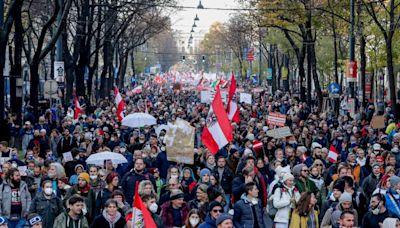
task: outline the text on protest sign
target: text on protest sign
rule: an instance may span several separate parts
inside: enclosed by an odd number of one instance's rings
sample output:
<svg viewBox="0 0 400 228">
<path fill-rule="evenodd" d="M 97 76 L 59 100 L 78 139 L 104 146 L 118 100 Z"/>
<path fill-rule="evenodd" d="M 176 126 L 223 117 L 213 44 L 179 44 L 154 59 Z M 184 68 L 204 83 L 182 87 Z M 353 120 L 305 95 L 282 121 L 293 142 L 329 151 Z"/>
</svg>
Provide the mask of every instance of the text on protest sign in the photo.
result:
<svg viewBox="0 0 400 228">
<path fill-rule="evenodd" d="M 278 128 L 271 130 L 270 130 L 266 132 L 267 136 L 272 137 L 276 139 L 284 138 L 292 135 L 289 127 L 281 127 L 283 128 Z"/>
<path fill-rule="evenodd" d="M 174 123 L 168 123 L 168 129 L 164 139 L 165 140 L 167 156 L 167 160 L 187 164 L 194 164 L 194 140 L 195 128 L 190 125 L 190 123 L 179 118 L 178 117 Z"/>
<path fill-rule="evenodd" d="M 278 126 L 282 127 L 285 126 L 286 119 L 286 115 L 279 113 L 275 112 L 271 112 L 267 117 L 267 124 L 270 125 Z"/>
<path fill-rule="evenodd" d="M 252 95 L 248 93 L 240 93 L 240 103 L 244 103 L 243 102 L 247 104 L 252 104 Z"/>
</svg>

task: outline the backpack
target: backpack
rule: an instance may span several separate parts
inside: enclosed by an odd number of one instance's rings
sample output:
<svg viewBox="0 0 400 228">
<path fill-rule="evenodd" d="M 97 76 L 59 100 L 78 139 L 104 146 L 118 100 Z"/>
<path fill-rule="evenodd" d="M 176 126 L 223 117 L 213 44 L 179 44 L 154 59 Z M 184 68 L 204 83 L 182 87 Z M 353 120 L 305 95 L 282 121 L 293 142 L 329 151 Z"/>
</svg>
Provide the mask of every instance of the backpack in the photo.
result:
<svg viewBox="0 0 400 228">
<path fill-rule="evenodd" d="M 268 214 L 271 218 L 273 220 L 278 210 L 278 209 L 274 207 L 273 202 L 273 201 L 272 197 L 271 197 L 267 204 L 268 208 Z M 278 184 L 275 184 L 272 190 L 272 196 L 274 195 L 277 188 L 282 188 L 283 186 L 284 185 L 280 182 L 276 183 Z M 281 190 L 280 198 L 282 198 L 282 192 Z"/>
</svg>

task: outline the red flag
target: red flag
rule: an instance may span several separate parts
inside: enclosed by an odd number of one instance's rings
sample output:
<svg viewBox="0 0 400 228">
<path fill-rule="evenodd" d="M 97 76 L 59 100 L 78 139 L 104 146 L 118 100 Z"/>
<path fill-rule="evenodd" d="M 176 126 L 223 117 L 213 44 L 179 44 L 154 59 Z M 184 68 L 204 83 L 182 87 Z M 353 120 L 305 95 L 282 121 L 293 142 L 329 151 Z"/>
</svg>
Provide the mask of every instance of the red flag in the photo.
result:
<svg viewBox="0 0 400 228">
<path fill-rule="evenodd" d="M 124 117 L 123 112 L 124 108 L 125 110 L 125 105 L 124 101 L 121 96 L 117 87 L 115 87 L 115 101 L 117 108 L 117 116 L 119 121 L 121 122 Z"/>
<path fill-rule="evenodd" d="M 205 146 L 214 154 L 218 153 L 217 152 L 231 141 L 233 140 L 232 131 L 232 127 L 229 120 L 226 112 L 223 105 L 219 87 L 216 88 L 216 93 L 209 112 L 207 118 L 206 122 L 207 126 L 203 130 L 202 136 L 202 140 Z"/>
<path fill-rule="evenodd" d="M 133 217 L 132 215 L 133 223 L 133 227 L 137 227 L 136 224 L 140 224 L 143 220 L 143 227 L 150 228 L 155 228 L 157 227 L 150 213 L 146 207 L 144 205 L 140 196 L 139 197 L 138 188 L 138 180 L 136 183 L 135 190 L 136 188 L 135 193 L 133 201 L 134 201 L 133 210 Z M 141 219 L 139 215 L 141 214 L 143 216 L 142 221 L 140 221 Z M 139 212 L 140 210 L 140 214 Z"/>
<path fill-rule="evenodd" d="M 339 153 L 338 152 L 334 146 L 332 145 L 331 144 L 329 151 L 328 157 L 330 162 L 332 163 L 336 163 L 338 158 Z"/>
<path fill-rule="evenodd" d="M 74 103 L 75 107 L 74 112 L 74 119 L 78 119 L 80 114 L 84 112 L 83 111 L 80 105 L 79 101 L 75 95 L 74 99 Z"/>
<path fill-rule="evenodd" d="M 237 104 L 233 99 L 235 95 L 236 91 L 236 82 L 233 71 L 232 73 L 232 77 L 230 86 L 229 90 L 228 101 L 228 107 L 227 109 L 229 120 L 239 123 L 240 121 L 240 115 L 239 110 L 237 106 Z"/>
</svg>

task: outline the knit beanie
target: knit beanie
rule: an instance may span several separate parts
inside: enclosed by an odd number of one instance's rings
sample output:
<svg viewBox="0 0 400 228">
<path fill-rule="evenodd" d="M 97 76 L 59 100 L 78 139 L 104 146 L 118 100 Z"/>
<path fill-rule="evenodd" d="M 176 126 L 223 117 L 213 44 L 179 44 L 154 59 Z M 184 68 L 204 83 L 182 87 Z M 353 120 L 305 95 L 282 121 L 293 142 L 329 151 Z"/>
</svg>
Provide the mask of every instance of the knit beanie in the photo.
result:
<svg viewBox="0 0 400 228">
<path fill-rule="evenodd" d="M 84 179 L 87 183 L 90 183 L 90 177 L 88 173 L 84 172 L 83 172 L 79 174 L 78 179 L 80 178 Z"/>
<path fill-rule="evenodd" d="M 389 180 L 392 187 L 399 183 L 400 183 L 400 177 L 399 177 L 395 175 L 395 176 L 390 177 L 390 179 Z"/>
<path fill-rule="evenodd" d="M 293 174 L 296 178 L 297 177 L 301 175 L 301 171 L 303 167 L 307 167 L 306 166 L 305 164 L 299 164 L 293 167 Z"/>
<path fill-rule="evenodd" d="M 282 176 L 282 181 L 283 183 L 289 179 L 294 179 L 294 176 L 292 174 L 288 173 L 284 173 L 283 178 Z"/>
<path fill-rule="evenodd" d="M 204 168 L 200 171 L 200 175 L 201 177 L 205 175 L 209 175 L 210 177 L 211 173 L 210 170 L 206 168 Z"/>
<path fill-rule="evenodd" d="M 338 190 L 342 193 L 344 192 L 345 185 L 344 181 L 340 180 L 338 180 L 333 187 L 333 189 L 337 189 Z"/>
<path fill-rule="evenodd" d="M 352 202 L 352 196 L 349 194 L 351 193 L 345 192 L 340 196 L 339 201 L 339 203 L 348 202 Z"/>
</svg>

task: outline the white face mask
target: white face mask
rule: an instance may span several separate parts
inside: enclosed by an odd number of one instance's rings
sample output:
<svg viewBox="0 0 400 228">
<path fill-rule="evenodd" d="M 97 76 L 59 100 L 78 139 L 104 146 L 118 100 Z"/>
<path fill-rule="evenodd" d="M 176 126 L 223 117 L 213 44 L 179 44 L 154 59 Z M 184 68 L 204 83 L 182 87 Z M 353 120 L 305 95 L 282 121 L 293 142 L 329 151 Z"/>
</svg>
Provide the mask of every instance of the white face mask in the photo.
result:
<svg viewBox="0 0 400 228">
<path fill-rule="evenodd" d="M 380 211 L 380 207 L 378 203 L 378 206 L 374 209 L 371 210 L 371 211 L 374 215 L 378 215 Z"/>
<path fill-rule="evenodd" d="M 158 205 L 155 203 L 154 203 L 150 205 L 149 210 L 154 213 L 156 213 L 158 209 Z"/>
<path fill-rule="evenodd" d="M 53 191 L 52 188 L 46 188 L 45 187 L 44 192 L 46 195 L 51 195 Z"/>
<path fill-rule="evenodd" d="M 48 177 L 50 178 L 54 178 L 56 175 L 52 173 L 48 173 Z"/>
<path fill-rule="evenodd" d="M 93 180 L 97 179 L 97 175 L 92 175 L 91 174 L 90 179 Z"/>
<path fill-rule="evenodd" d="M 126 148 L 120 148 L 120 152 L 123 153 L 127 152 L 126 151 Z"/>
<path fill-rule="evenodd" d="M 199 222 L 199 219 L 195 218 L 190 218 L 189 221 L 191 225 L 191 226 L 195 227 Z"/>
</svg>

